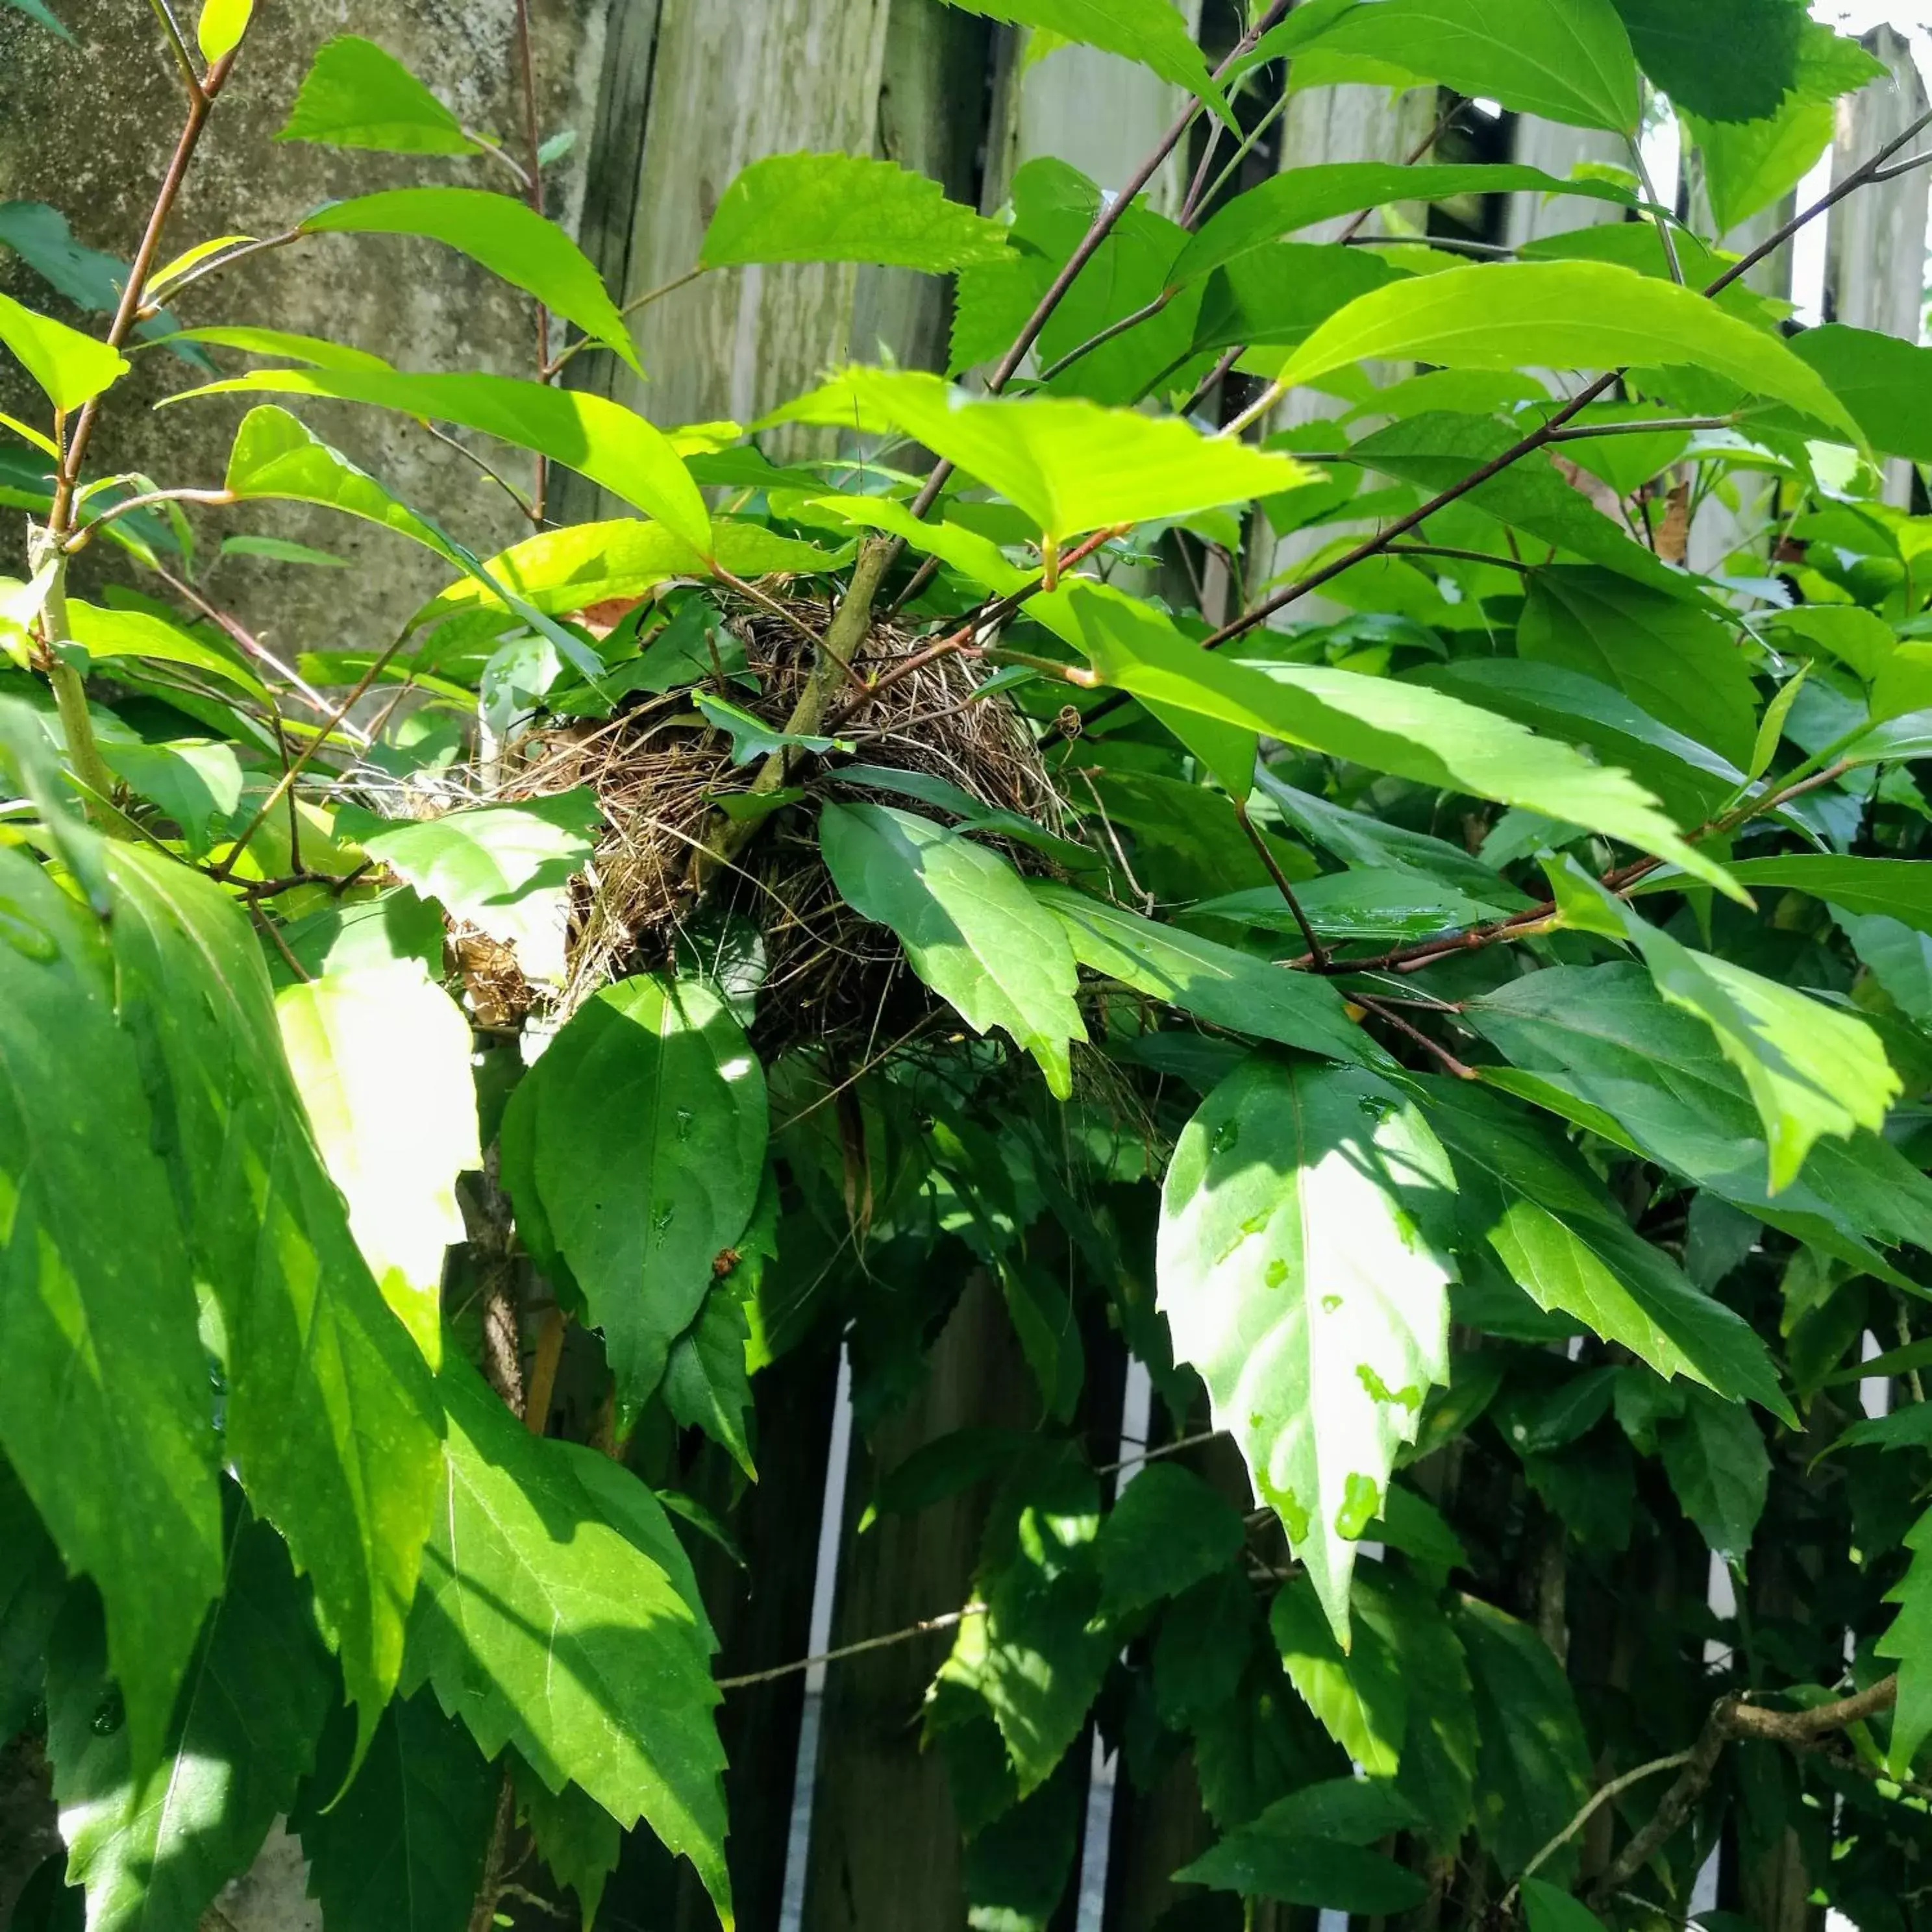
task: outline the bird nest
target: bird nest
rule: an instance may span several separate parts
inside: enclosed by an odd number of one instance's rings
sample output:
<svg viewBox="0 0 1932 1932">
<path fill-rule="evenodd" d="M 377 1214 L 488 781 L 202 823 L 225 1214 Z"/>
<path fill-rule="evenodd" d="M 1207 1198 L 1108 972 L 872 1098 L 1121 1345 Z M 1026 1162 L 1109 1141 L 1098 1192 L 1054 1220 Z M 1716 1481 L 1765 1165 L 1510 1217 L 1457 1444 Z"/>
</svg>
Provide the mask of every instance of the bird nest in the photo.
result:
<svg viewBox="0 0 1932 1932">
<path fill-rule="evenodd" d="M 572 910 L 564 1015 L 612 980 L 640 972 L 706 971 L 728 982 L 748 965 L 758 985 L 754 1042 L 768 1055 L 805 1041 L 859 1055 L 920 1025 L 934 1004 L 906 970 L 896 939 L 846 904 L 826 870 L 813 813 L 779 808 L 724 862 L 717 860 L 732 800 L 748 794 L 761 760 L 734 766 L 733 739 L 698 712 L 691 689 L 631 698 L 608 721 L 538 720 L 511 746 L 495 794 L 508 802 L 588 787 L 600 802 L 604 828 Z M 1019 814 L 1052 832 L 1062 832 L 1065 815 L 1030 724 L 1002 694 L 986 690 L 974 662 L 956 653 L 904 672 L 836 730 L 861 764 L 946 781 L 982 806 Z M 806 634 L 823 636 L 833 614 L 823 603 L 793 602 L 788 615 L 737 599 L 725 608 L 729 628 L 744 646 L 748 679 L 714 688 L 776 731 L 784 730 L 812 676 L 815 653 Z M 842 763 L 808 760 L 791 780 L 820 794 L 934 810 L 883 784 L 841 777 Z M 921 653 L 928 642 L 888 620 L 877 623 L 853 668 L 874 680 Z M 505 986 L 500 960 L 472 990 L 527 1012 L 535 997 Z M 1010 845 L 1007 854 L 1025 871 L 1048 869 L 1036 850 Z"/>
</svg>

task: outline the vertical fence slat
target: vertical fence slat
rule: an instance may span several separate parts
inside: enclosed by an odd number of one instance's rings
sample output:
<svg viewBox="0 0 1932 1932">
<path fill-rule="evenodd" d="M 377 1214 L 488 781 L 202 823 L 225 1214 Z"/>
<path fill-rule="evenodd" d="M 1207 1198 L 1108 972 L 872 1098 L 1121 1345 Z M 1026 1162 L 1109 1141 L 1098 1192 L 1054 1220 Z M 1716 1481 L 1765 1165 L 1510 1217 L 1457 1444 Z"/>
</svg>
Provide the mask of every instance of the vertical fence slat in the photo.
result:
<svg viewBox="0 0 1932 1932">
<path fill-rule="evenodd" d="M 1923 169 L 1860 190 L 1833 210 L 1827 248 L 1826 313 L 1831 320 L 1918 341 L 1922 330 L 1928 207 L 1932 188 Z M 1864 43 L 1891 70 L 1892 80 L 1876 81 L 1838 105 L 1833 172 L 1834 184 L 1853 171 L 1880 147 L 1897 137 L 1928 108 L 1927 91 L 1906 40 L 1889 26 L 1880 26 L 1864 37 Z M 1913 466 L 1902 458 L 1886 465 L 1886 499 L 1899 507 L 1910 507 Z"/>
</svg>

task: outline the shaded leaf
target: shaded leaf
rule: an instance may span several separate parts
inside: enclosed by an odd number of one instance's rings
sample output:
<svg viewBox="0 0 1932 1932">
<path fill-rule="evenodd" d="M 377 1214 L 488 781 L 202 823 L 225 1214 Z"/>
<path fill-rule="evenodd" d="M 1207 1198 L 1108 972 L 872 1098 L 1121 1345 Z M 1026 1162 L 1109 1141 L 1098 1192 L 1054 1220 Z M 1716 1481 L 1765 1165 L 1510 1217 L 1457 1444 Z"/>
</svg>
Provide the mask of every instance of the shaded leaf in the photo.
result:
<svg viewBox="0 0 1932 1932">
<path fill-rule="evenodd" d="M 1342 998 L 1324 980 L 1274 965 L 1054 884 L 1035 883 L 1031 892 L 1058 918 L 1081 964 L 1214 1024 L 1324 1057 L 1385 1070 L 1394 1064 L 1348 1017 Z"/>
<path fill-rule="evenodd" d="M 1244 1525 L 1232 1504 L 1193 1473 L 1172 1463 L 1150 1463 L 1133 1474 L 1102 1522 L 1094 1548 L 1101 1579 L 1101 1614 L 1116 1617 L 1180 1594 L 1234 1561 L 1244 1542 Z"/>
<path fill-rule="evenodd" d="M 1758 1426 L 1746 1408 L 1716 1400 L 1701 1390 L 1691 1389 L 1682 1418 L 1666 1424 L 1658 1433 L 1664 1466 L 1678 1501 L 1715 1555 L 1741 1570 L 1766 1504 L 1771 1472 L 1770 1458 Z"/>
<path fill-rule="evenodd" d="M 308 1893 L 320 1903 L 329 1932 L 466 1932 L 482 1880 L 503 1773 L 485 1759 L 459 1720 L 446 1715 L 428 1690 L 391 1702 L 352 1783 L 340 1790 L 350 1741 L 339 1725 L 334 1751 L 327 1753 L 296 1825 L 309 1868 Z"/>
<path fill-rule="evenodd" d="M 35 1508 L 69 1569 L 93 1577 L 106 1604 L 108 1653 L 127 1702 L 131 1760 L 144 1771 L 154 1762 L 207 1605 L 221 1585 L 221 1541 L 212 1394 L 196 1331 L 196 1296 L 168 1176 L 154 1150 L 157 1126 L 141 1082 L 140 1036 L 117 1026 L 108 948 L 100 922 L 17 850 L 0 854 L 0 1172 L 6 1204 L 0 1255 L 0 1443 L 28 1498 L 22 1537 L 30 1537 Z M 103 1214 L 100 1189 L 112 1176 L 112 1213 Z"/>
<path fill-rule="evenodd" d="M 662 1379 L 673 1346 L 700 1315 L 719 1258 L 744 1232 L 756 1204 L 764 1169 L 768 1115 L 763 1072 L 722 997 L 705 982 L 636 977 L 607 988 L 580 1008 L 512 1096 L 504 1131 L 505 1183 L 538 1252 L 554 1247 L 586 1299 L 589 1320 L 604 1330 L 625 1427 Z"/>
<path fill-rule="evenodd" d="M 86 1888 L 89 1932 L 193 1932 L 224 1884 L 248 1868 L 309 1766 L 333 1696 L 332 1674 L 314 1634 L 307 1589 L 296 1578 L 281 1540 L 264 1523 L 242 1520 L 232 1537 L 225 1577 L 182 1688 L 159 1764 L 144 1772 L 131 1763 L 127 1730 L 99 1721 L 112 1695 L 92 1610 L 76 1604 L 50 1654 L 50 1743 L 62 1836 L 69 1846 L 68 1882 Z"/>
<path fill-rule="evenodd" d="M 488 1756 L 512 1743 L 549 1788 L 575 1783 L 628 1829 L 642 1816 L 671 1852 L 689 1857 L 729 1927 L 729 1882 L 724 1863 L 723 1761 L 711 1714 L 718 1700 L 708 1666 L 714 1642 L 675 1534 L 653 1496 L 635 1477 L 593 1450 L 532 1437 L 465 1364 L 452 1362 L 441 1379 L 448 1409 L 443 1492 L 410 1630 L 407 1688 L 430 1682 L 445 1708 L 460 1717 Z"/>
</svg>

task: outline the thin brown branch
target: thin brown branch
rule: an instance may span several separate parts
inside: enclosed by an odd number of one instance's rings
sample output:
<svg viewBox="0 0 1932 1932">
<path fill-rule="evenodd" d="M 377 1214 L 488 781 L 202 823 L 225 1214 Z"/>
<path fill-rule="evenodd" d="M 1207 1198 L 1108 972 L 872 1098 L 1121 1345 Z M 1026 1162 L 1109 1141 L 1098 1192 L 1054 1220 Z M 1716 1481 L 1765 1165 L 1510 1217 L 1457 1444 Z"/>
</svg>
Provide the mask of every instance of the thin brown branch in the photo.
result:
<svg viewBox="0 0 1932 1932">
<path fill-rule="evenodd" d="M 1714 1705 L 1696 1743 L 1684 1756 L 1682 1768 L 1648 1822 L 1636 1833 L 1593 1886 L 1586 1902 L 1596 1910 L 1626 1886 L 1684 1825 L 1706 1792 L 1729 1744 L 1745 1738 L 1808 1750 L 1830 1735 L 1892 1708 L 1897 1700 L 1898 1678 L 1894 1673 L 1855 1696 L 1807 1710 L 1780 1712 L 1729 1696 Z"/>
<path fill-rule="evenodd" d="M 1418 1028 L 1401 1013 L 1364 994 L 1352 994 L 1352 1001 L 1432 1055 L 1451 1076 L 1460 1080 L 1474 1081 L 1479 1076 L 1450 1050 Z"/>
<path fill-rule="evenodd" d="M 922 1621 L 897 1631 L 862 1640 L 823 1653 L 757 1672 L 716 1680 L 720 1690 L 730 1690 L 759 1685 L 864 1654 L 908 1642 L 925 1635 L 953 1629 L 970 1617 L 986 1614 L 986 1605 L 976 1601 L 956 1611 Z"/>
<path fill-rule="evenodd" d="M 1234 804 L 1234 814 L 1243 832 L 1292 914 L 1309 949 L 1310 957 L 1318 967 L 1326 968 L 1330 958 L 1327 947 L 1307 917 L 1274 853 L 1261 831 L 1253 824 L 1245 800 L 1237 799 Z"/>
</svg>

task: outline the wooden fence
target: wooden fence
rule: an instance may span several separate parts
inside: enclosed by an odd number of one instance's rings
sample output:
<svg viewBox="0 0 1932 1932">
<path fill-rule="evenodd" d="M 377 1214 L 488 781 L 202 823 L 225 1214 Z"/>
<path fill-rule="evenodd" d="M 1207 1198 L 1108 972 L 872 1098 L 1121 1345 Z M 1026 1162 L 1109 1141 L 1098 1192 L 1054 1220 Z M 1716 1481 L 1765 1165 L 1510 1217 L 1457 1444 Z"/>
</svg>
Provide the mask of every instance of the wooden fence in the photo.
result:
<svg viewBox="0 0 1932 1932">
<path fill-rule="evenodd" d="M 916 1398 L 867 1436 L 854 1432 L 833 1346 L 794 1353 L 759 1378 L 764 1480 L 733 1511 L 750 1578 L 714 1556 L 703 1561 L 729 1678 L 751 1678 L 724 1706 L 740 1924 L 748 1932 L 949 1932 L 964 1923 L 958 1837 L 943 1767 L 918 1744 L 922 1695 L 948 1640 L 938 1630 L 800 1671 L 783 1667 L 956 1612 L 969 1595 L 981 1516 L 970 1496 L 857 1532 L 878 1475 L 922 1444 L 965 1425 L 1028 1425 L 1028 1376 L 998 1292 L 981 1279 L 968 1282 Z M 742 165 L 765 154 L 806 148 L 880 153 L 932 175 L 955 196 L 996 209 L 1020 164 L 1050 153 L 1117 189 L 1180 105 L 1167 86 L 1114 57 L 1064 47 L 1030 64 L 1015 32 L 928 0 L 542 0 L 549 106 L 580 122 L 580 151 L 562 201 L 620 298 L 629 301 L 683 272 L 722 190 Z M 711 278 L 646 310 L 640 332 L 648 382 L 621 370 L 587 376 L 663 423 L 750 418 L 850 356 L 942 367 L 949 320 L 942 285 L 904 273 L 802 266 Z M 1078 1870 L 1054 1925 L 1065 1932 L 1148 1932 L 1174 1898 L 1167 1877 L 1212 1837 L 1185 1764 L 1151 1793 L 1138 1793 L 1096 1758 Z M 1928 178 L 1920 172 L 1849 202 L 1831 224 L 1823 296 L 1828 314 L 1916 338 L 1921 326 Z M 1441 117 L 1438 99 L 1347 86 L 1295 97 L 1248 162 L 1249 170 L 1417 154 Z M 695 1886 L 640 1852 L 613 1880 L 600 1925 L 701 1932 L 716 1924 Z M 449 26 L 450 9 L 434 0 L 289 7 L 314 34 L 288 34 L 290 74 L 322 30 L 350 28 L 413 53 Z M 1884 28 L 1872 40 L 1897 75 L 1844 106 L 1835 151 L 1842 170 L 1922 110 L 1924 92 L 1902 40 Z M 1562 176 L 1579 160 L 1623 158 L 1600 134 L 1473 112 L 1470 134 L 1486 158 L 1520 158 Z M 1110 1336 L 1088 1336 L 1090 1439 L 1133 1447 L 1148 1428 L 1148 1390 Z M 225 1904 L 224 1924 L 252 1932 L 314 1925 L 284 1843 Z M 461 26 L 502 106 L 504 9 L 488 7 Z M 1520 244 L 1575 218 L 1522 196 L 1492 214 L 1497 236 Z M 374 349 L 420 365 L 410 320 L 370 292 Z M 230 159 L 230 188 L 246 196 L 252 165 L 271 172 L 290 151 L 268 149 L 266 121 Z M 426 506 L 463 528 L 467 478 L 440 470 L 417 486 Z M 1237 27 L 1229 0 L 1189 0 L 1204 46 L 1224 50 Z M 1736 510 L 1714 506 L 1693 556 L 1714 565 L 1736 536 Z M 19 154 L 0 137 L 0 196 L 41 193 Z M 365 288 L 352 268 L 314 296 L 341 316 L 356 313 Z M 1200 156 L 1184 147 L 1152 192 L 1171 208 Z M 513 367 L 509 332 L 484 308 L 484 354 Z M 730 1500 L 722 1458 L 704 1456 L 697 1474 L 722 1508 Z M 364 593 L 392 602 L 408 592 L 372 558 Z M 1205 1472 L 1238 1487 L 1239 1466 L 1208 1450 Z M 254 318 L 302 327 L 302 316 L 264 308 Z M 582 490 L 564 510 L 588 514 L 593 495 Z M 245 206 L 215 218 L 230 228 L 248 223 Z M 1768 266 L 1790 289 L 1790 256 Z"/>
</svg>

